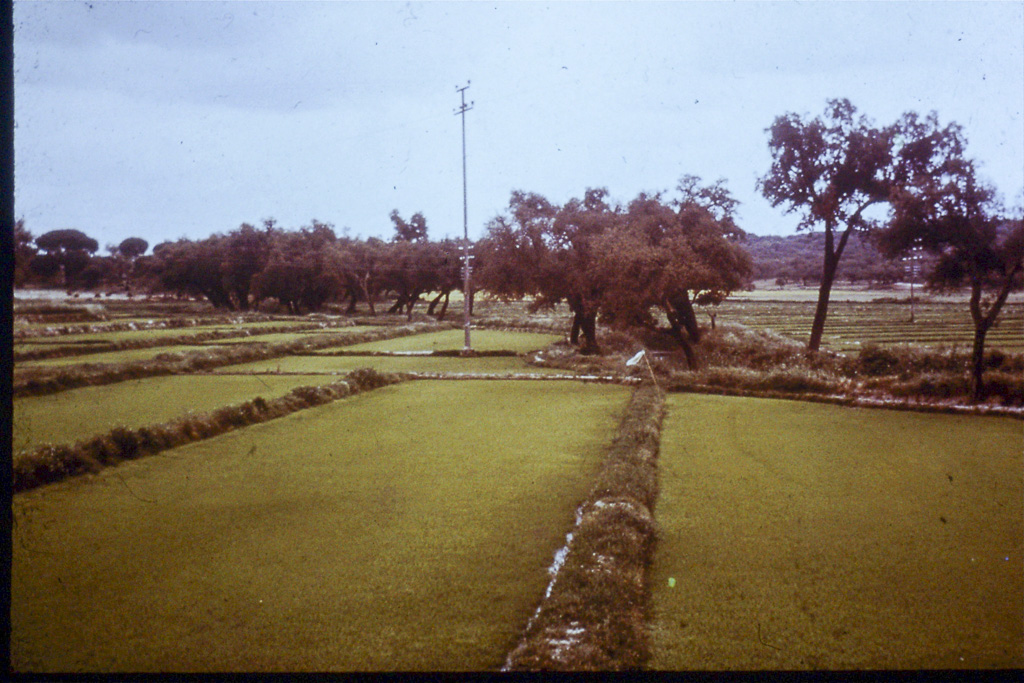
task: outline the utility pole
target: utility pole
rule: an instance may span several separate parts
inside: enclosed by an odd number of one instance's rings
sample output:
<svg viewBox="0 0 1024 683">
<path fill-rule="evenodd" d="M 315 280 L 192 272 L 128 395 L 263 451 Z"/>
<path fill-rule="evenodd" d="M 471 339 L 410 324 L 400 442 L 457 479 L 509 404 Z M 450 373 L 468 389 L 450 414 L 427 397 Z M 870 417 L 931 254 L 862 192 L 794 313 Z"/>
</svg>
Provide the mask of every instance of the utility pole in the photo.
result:
<svg viewBox="0 0 1024 683">
<path fill-rule="evenodd" d="M 470 257 L 470 244 L 468 236 L 468 223 L 466 177 L 465 113 L 472 109 L 473 101 L 466 105 L 464 92 L 471 85 L 469 79 L 464 87 L 455 86 L 461 97 L 461 106 L 454 111 L 455 115 L 460 115 L 462 120 L 462 151 L 464 238 L 463 246 L 464 252 L 464 321 L 465 343 L 463 353 L 471 352 L 470 325 L 471 268 Z"/>
</svg>

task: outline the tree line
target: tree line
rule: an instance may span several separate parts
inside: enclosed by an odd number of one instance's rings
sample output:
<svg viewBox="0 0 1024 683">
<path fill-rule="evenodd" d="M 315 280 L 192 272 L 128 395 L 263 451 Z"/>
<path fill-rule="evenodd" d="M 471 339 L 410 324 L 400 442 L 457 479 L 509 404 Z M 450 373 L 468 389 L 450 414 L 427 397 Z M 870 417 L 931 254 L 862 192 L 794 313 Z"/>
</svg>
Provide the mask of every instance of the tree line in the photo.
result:
<svg viewBox="0 0 1024 683">
<path fill-rule="evenodd" d="M 433 292 L 428 311 L 443 318 L 451 293 L 462 288 L 462 247 L 472 249 L 476 287 L 502 299 L 527 299 L 535 310 L 565 302 L 573 313 L 571 340 L 585 353 L 598 353 L 597 321 L 623 326 L 655 327 L 664 320 L 692 366 L 701 334 L 693 306 L 718 302 L 766 271 L 763 262 L 756 269 L 735 220 L 736 203 L 722 180 L 706 185 L 696 176 L 683 176 L 673 193 L 642 193 L 626 204 L 613 202 L 604 188 L 591 189 L 559 206 L 537 193 L 513 190 L 507 209 L 488 223 L 485 236 L 472 246 L 452 240 L 430 241 L 422 213 L 405 220 L 393 211 L 394 236 L 390 241 L 337 236 L 332 225 L 315 221 L 296 230 L 284 230 L 271 220 L 200 240 L 181 239 L 156 245 L 147 257 L 145 242 L 135 237 L 109 248 L 110 257 L 93 257 L 99 244 L 76 230 L 51 231 L 33 240 L 21 221 L 15 226 L 16 284 L 33 279 L 90 288 L 102 282 L 138 283 L 150 289 L 204 297 L 220 309 L 245 310 L 271 298 L 293 313 L 316 311 L 335 300 L 352 310 L 363 301 L 375 315 L 379 302 L 389 301 L 389 312 L 409 315 L 425 294 Z M 984 341 L 1012 290 L 1021 288 L 1024 229 L 1020 209 L 1008 212 L 965 154 L 963 128 L 909 111 L 889 125 L 878 126 L 859 113 L 847 99 L 835 99 L 816 117 L 787 112 L 766 129 L 772 164 L 757 186 L 772 205 L 801 218 L 797 230 L 812 233 L 805 246 L 818 250 L 816 263 L 806 248 L 775 276 L 781 284 L 793 278 L 820 286 L 807 349 L 819 350 L 832 289 L 844 261 L 861 269 L 847 267 L 845 276 L 853 280 L 871 264 L 870 281 L 897 277 L 895 260 L 910 254 L 926 253 L 926 282 L 932 289 L 970 288 L 969 307 L 974 326 L 974 388 L 981 396 Z M 763 251 L 763 238 L 748 241 L 755 253 Z"/>
</svg>

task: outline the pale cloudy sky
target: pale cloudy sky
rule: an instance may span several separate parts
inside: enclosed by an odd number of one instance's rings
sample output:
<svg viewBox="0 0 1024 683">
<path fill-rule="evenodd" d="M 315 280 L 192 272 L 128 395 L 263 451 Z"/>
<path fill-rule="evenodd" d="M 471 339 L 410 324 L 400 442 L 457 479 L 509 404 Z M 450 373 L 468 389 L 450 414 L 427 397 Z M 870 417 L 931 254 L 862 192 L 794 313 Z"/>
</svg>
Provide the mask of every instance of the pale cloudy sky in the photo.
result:
<svg viewBox="0 0 1024 683">
<path fill-rule="evenodd" d="M 78 228 L 107 245 L 136 234 L 150 240 L 197 238 L 274 216 L 284 227 L 300 227 L 315 218 L 362 236 L 392 234 L 389 212 L 424 212 L 433 238 L 462 234 L 462 168 L 457 86 L 469 80 L 467 126 L 469 232 L 480 237 L 487 221 L 505 207 L 512 189 L 535 191 L 558 203 L 599 185 L 624 202 L 640 192 L 671 189 L 682 174 L 726 179 L 740 206 L 741 227 L 757 234 L 790 234 L 797 220 L 771 208 L 754 187 L 770 165 L 765 129 L 784 112 L 819 114 L 831 97 L 846 97 L 878 124 L 888 124 L 905 111 L 937 111 L 941 121 L 964 125 L 970 154 L 1011 205 L 1024 200 L 1024 2 L 381 2 L 19 1 L 14 2 L 15 98 L 15 210 L 34 234 L 65 227 Z"/>
</svg>

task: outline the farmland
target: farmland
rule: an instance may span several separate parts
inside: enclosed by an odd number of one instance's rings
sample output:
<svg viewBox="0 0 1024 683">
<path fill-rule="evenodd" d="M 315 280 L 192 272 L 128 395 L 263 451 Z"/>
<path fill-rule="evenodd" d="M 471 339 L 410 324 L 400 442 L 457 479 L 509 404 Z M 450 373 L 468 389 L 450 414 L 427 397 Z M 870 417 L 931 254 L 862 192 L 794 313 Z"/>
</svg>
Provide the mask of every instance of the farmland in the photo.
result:
<svg viewBox="0 0 1024 683">
<path fill-rule="evenodd" d="M 660 541 L 653 571 L 652 667 L 660 669 L 890 669 L 1019 667 L 1024 661 L 1020 607 L 1024 598 L 1021 570 L 1024 532 L 1022 439 L 1020 421 L 862 410 L 784 401 L 678 395 L 671 398 L 661 445 Z M 699 424 L 687 418 L 700 413 Z"/>
<path fill-rule="evenodd" d="M 522 305 L 480 301 L 472 355 L 461 355 L 464 333 L 449 323 L 381 317 L 374 326 L 340 316 L 265 320 L 257 315 L 218 319 L 202 308 L 188 313 L 198 324 L 174 329 L 183 313 L 145 318 L 122 306 L 91 332 L 38 322 L 20 327 L 19 349 L 118 345 L 117 350 L 17 361 L 15 375 L 82 372 L 86 383 L 15 395 L 13 428 L 15 474 L 25 458 L 121 430 L 143 433 L 152 449 L 88 466 L 85 475 L 20 488 L 13 501 L 12 665 L 16 671 L 216 671 L 495 670 L 515 651 L 547 654 L 524 667 L 585 668 L 596 658 L 576 621 L 543 625 L 562 634 L 523 649 L 520 641 L 558 587 L 553 559 L 568 552 L 566 582 L 620 565 L 611 554 L 592 567 L 573 553 L 572 536 L 616 505 L 649 505 L 659 530 L 652 562 L 617 578 L 649 585 L 647 667 L 657 669 L 1004 667 L 1024 665 L 1018 606 L 1023 601 L 1021 421 L 1011 418 L 871 410 L 802 402 L 673 393 L 667 396 L 654 483 L 628 469 L 651 454 L 650 444 L 602 470 L 607 453 L 622 453 L 630 437 L 616 432 L 636 383 L 655 371 L 671 379 L 686 373 L 662 360 L 630 370 L 623 364 L 640 342 L 619 337 L 604 357 L 573 360 L 564 309 L 532 317 Z M 805 295 L 758 291 L 718 306 L 718 322 L 801 336 L 813 310 Z M 851 351 L 868 342 L 885 346 L 907 306 L 838 298 L 828 320 L 834 349 Z M 357 384 L 368 367 L 389 379 L 263 417 L 259 406 L 324 385 Z M 964 303 L 934 298 L 917 306 L 916 319 L 958 336 L 951 321 Z M 165 446 L 152 434 L 184 417 L 220 427 Z M 581 546 L 619 553 L 637 544 L 638 514 L 617 535 Z M 1020 308 L 1011 308 L 992 342 L 1012 352 Z M 662 417 L 652 414 L 633 432 L 651 439 Z M 211 331 L 219 338 L 184 344 L 181 337 Z M 137 329 L 110 328 L 128 319 L 147 321 Z M 253 417 L 235 425 L 228 408 Z M 603 383 L 563 379 L 598 375 Z"/>
<path fill-rule="evenodd" d="M 17 670 L 151 671 L 457 669 L 496 669 L 522 629 L 546 583 L 546 569 L 568 528 L 627 393 L 621 387 L 567 383 L 419 383 L 386 389 L 106 470 L 93 480 L 75 480 L 17 498 L 12 591 L 13 663 Z"/>
<path fill-rule="evenodd" d="M 973 328 L 967 304 L 963 297 L 942 297 L 917 294 L 911 323 L 911 309 L 907 291 L 884 292 L 879 290 L 839 289 L 830 305 L 822 347 L 835 351 L 854 352 L 866 345 L 959 346 L 969 350 L 973 339 Z M 817 296 L 816 289 L 764 289 L 738 295 L 717 307 L 718 320 L 741 323 L 756 329 L 768 329 L 799 341 L 805 341 L 809 335 Z M 1012 352 L 1024 352 L 1024 300 L 1015 296 L 1007 303 L 997 326 L 987 336 L 987 347 Z"/>
</svg>

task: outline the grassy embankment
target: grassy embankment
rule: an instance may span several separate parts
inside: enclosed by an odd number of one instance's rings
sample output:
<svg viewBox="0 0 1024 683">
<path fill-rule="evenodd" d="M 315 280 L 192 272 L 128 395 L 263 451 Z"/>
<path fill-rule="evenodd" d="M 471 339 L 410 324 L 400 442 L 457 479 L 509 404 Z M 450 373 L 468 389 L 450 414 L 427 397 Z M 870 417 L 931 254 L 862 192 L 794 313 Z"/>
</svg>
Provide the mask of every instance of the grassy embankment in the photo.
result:
<svg viewBox="0 0 1024 683">
<path fill-rule="evenodd" d="M 573 510 L 589 489 L 628 393 L 623 387 L 562 382 L 501 382 L 461 383 L 420 381 L 386 388 L 109 469 L 94 477 L 67 481 L 16 496 L 12 575 L 12 662 L 14 671 L 152 671 L 496 669 L 517 639 L 544 589 L 548 564 L 572 523 Z"/>
<path fill-rule="evenodd" d="M 45 444 L 16 453 L 12 461 L 12 490 L 17 493 L 82 474 L 97 472 L 107 467 L 219 435 L 229 431 L 272 420 L 303 410 L 403 380 L 401 376 L 380 374 L 368 369 L 360 369 L 332 382 L 309 384 L 293 388 L 284 395 L 269 399 L 258 396 L 249 401 L 223 406 L 207 412 L 188 412 L 168 421 L 134 428 L 116 426 L 108 431 L 71 443 Z"/>
<path fill-rule="evenodd" d="M 385 340 L 354 345 L 346 348 L 345 352 L 381 352 L 458 351 L 464 347 L 464 330 L 455 329 L 422 334 L 414 338 Z M 471 330 L 471 347 L 476 351 L 510 351 L 523 354 L 544 347 L 562 338 L 558 335 L 500 331 L 496 330 Z"/>
<path fill-rule="evenodd" d="M 1022 545 L 1024 537 L 1022 437 L 1019 420 L 853 409 L 807 403 L 673 394 L 662 433 L 658 514 L 660 533 L 653 573 L 653 667 L 658 669 L 975 668 L 1024 666 Z"/>
</svg>

